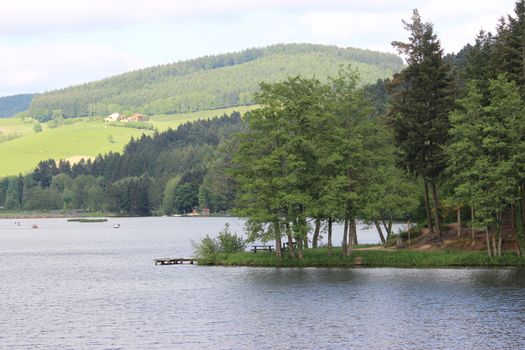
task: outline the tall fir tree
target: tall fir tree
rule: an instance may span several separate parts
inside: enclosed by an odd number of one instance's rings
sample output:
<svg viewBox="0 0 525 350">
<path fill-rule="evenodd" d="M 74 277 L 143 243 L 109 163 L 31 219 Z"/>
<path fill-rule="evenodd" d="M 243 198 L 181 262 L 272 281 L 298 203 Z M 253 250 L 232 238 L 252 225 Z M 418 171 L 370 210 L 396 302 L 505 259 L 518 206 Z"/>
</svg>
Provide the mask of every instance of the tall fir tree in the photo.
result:
<svg viewBox="0 0 525 350">
<path fill-rule="evenodd" d="M 446 158 L 444 150 L 449 127 L 448 113 L 452 109 L 454 92 L 449 65 L 445 62 L 440 42 L 434 33 L 432 24 L 423 22 L 416 8 L 413 12 L 412 23 L 404 21 L 405 29 L 410 32 L 409 43 L 396 41 L 391 44 L 406 57 L 408 67 L 395 76 L 389 87 L 392 102 L 389 114 L 398 148 L 398 155 L 399 165 L 408 172 L 424 180 L 425 201 L 429 229 L 433 229 L 428 192 L 430 188 L 433 198 L 435 227 L 437 236 L 441 237 L 437 184 L 440 176 L 446 164 Z"/>
</svg>

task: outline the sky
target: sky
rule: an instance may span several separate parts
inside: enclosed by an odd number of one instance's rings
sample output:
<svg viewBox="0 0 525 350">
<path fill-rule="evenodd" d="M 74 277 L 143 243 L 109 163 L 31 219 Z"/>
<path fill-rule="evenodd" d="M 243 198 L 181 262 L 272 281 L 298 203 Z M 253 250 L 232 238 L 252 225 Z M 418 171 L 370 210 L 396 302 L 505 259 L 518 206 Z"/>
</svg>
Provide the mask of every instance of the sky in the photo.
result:
<svg viewBox="0 0 525 350">
<path fill-rule="evenodd" d="M 392 40 L 406 41 L 409 35 L 403 28 L 402 19 L 410 19 L 413 8 L 418 9 L 424 21 L 432 22 L 446 52 L 457 52 L 467 43 L 472 43 L 480 29 L 493 32 L 499 17 L 513 13 L 515 0 L 301 0 L 0 0 L 0 96 L 42 92 L 99 79 L 137 69 L 208 55 L 228 52 L 280 43 L 313 43 L 352 47 L 388 52 L 395 52 L 391 45 Z"/>
</svg>

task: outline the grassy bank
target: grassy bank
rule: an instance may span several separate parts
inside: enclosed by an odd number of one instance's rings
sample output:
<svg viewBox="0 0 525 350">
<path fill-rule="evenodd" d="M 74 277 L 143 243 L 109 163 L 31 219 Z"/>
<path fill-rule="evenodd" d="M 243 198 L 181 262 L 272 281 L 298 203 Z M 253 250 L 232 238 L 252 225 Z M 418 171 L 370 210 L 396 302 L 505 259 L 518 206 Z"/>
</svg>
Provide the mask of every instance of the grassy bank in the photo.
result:
<svg viewBox="0 0 525 350">
<path fill-rule="evenodd" d="M 199 259 L 199 264 L 208 265 L 277 267 L 352 267 L 356 266 L 377 267 L 471 267 L 487 267 L 525 266 L 525 257 L 519 257 L 512 253 L 506 253 L 501 257 L 489 258 L 485 252 L 469 251 L 454 251 L 450 250 L 436 251 L 396 250 L 354 250 L 350 256 L 342 257 L 340 248 L 334 248 L 333 256 L 328 256 L 325 248 L 318 248 L 305 250 L 304 259 L 300 260 L 284 256 L 280 258 L 276 257 L 274 253 L 262 252 L 246 252 L 231 254 L 219 254 L 212 257 Z"/>
</svg>

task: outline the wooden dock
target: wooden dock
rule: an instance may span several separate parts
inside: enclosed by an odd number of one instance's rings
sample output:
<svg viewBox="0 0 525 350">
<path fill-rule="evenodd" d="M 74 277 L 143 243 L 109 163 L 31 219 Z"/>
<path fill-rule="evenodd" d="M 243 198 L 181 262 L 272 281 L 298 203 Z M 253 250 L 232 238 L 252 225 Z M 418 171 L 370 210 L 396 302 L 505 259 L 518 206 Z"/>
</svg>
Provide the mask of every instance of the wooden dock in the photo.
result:
<svg viewBox="0 0 525 350">
<path fill-rule="evenodd" d="M 155 261 L 155 265 L 174 265 L 187 263 L 192 264 L 198 259 L 192 258 L 158 258 L 153 261 Z"/>
</svg>

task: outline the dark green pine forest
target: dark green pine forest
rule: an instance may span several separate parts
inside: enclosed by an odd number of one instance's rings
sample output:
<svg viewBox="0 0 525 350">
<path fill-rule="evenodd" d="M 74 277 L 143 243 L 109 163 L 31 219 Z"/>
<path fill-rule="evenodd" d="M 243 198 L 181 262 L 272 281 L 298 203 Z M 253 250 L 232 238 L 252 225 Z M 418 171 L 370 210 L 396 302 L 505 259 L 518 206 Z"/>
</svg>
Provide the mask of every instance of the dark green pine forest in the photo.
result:
<svg viewBox="0 0 525 350">
<path fill-rule="evenodd" d="M 456 54 L 445 55 L 432 24 L 423 22 L 417 10 L 403 23 L 409 35 L 408 42 L 394 41 L 393 45 L 406 60 L 406 66 L 390 78 L 371 83 L 359 67 L 336 64 L 321 76 L 295 75 L 276 81 L 261 82 L 247 100 L 260 106 L 241 117 L 238 113 L 182 125 L 176 129 L 131 140 L 122 154 L 110 153 L 72 165 L 65 161 L 43 160 L 32 173 L 0 179 L 0 205 L 7 209 L 79 209 L 137 215 L 187 213 L 197 208 L 209 208 L 213 212 L 227 212 L 246 217 L 249 239 L 276 240 L 276 254 L 281 255 L 281 240 L 297 241 L 297 251 L 290 249 L 288 254 L 302 258 L 303 249 L 311 243 L 315 248 L 322 227 L 328 239 L 328 254 L 332 253 L 331 233 L 334 222 L 345 225 L 341 252 L 346 256 L 358 242 L 356 223 L 358 219 L 375 226 L 383 243 L 392 236 L 392 221 L 401 219 L 420 222 L 435 241 L 442 240 L 445 223 L 458 222 L 457 235 L 472 235 L 472 242 L 483 239 L 489 256 L 500 256 L 505 245 L 521 255 L 525 227 L 525 36 L 525 0 L 516 2 L 514 14 L 502 18 L 495 33 L 480 31 L 473 44 L 469 44 Z M 51 101 L 94 89 L 94 96 L 105 89 L 102 81 L 38 96 L 32 106 L 47 100 L 47 108 L 55 108 Z M 236 70 L 235 60 L 256 64 L 258 55 L 273 57 L 284 45 L 263 50 L 248 51 L 230 56 L 231 60 L 221 61 L 222 68 L 211 69 L 215 74 L 226 66 Z M 188 71 L 200 71 L 195 60 L 158 70 L 177 77 L 175 68 Z M 132 73 L 111 79 L 124 79 L 156 70 L 152 69 Z M 244 83 L 244 75 L 232 81 L 232 91 Z M 198 64 L 216 62 L 218 56 L 204 59 Z M 461 223 L 466 221 L 472 230 L 461 232 Z M 297 51 L 317 46 L 298 45 L 292 47 Z M 133 106 L 153 106 L 147 99 Z"/>
</svg>

